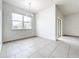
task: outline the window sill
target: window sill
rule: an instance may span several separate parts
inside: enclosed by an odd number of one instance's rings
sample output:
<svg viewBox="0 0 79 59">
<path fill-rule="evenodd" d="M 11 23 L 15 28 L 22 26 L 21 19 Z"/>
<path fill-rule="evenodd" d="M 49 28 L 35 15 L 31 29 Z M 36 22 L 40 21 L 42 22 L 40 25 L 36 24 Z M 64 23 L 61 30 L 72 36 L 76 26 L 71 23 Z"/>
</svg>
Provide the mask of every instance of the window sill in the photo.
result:
<svg viewBox="0 0 79 59">
<path fill-rule="evenodd" d="M 12 31 L 18 31 L 29 30 L 33 30 L 31 29 L 12 29 Z"/>
</svg>

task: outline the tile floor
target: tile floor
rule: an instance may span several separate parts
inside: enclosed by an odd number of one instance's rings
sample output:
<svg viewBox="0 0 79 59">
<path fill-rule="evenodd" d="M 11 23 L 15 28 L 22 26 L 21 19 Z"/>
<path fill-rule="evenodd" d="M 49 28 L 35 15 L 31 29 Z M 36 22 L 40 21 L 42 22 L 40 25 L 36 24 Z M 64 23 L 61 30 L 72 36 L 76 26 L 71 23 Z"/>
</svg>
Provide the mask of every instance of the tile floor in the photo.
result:
<svg viewBox="0 0 79 59">
<path fill-rule="evenodd" d="M 70 37 L 65 36 L 61 38 L 60 37 L 58 41 L 54 41 L 46 39 L 45 39 L 38 37 L 37 37 L 26 39 L 15 41 L 3 44 L 2 50 L 0 54 L 0 58 L 78 58 L 79 56 L 79 38 L 71 37 Z"/>
</svg>

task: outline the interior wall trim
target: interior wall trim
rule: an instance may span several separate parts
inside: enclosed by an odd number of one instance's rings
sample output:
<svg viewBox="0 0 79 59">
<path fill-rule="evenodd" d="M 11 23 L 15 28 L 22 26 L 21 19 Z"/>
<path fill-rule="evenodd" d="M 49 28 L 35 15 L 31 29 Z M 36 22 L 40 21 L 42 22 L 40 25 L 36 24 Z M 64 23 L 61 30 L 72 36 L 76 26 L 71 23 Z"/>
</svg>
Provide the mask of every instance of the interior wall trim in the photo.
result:
<svg viewBox="0 0 79 59">
<path fill-rule="evenodd" d="M 75 37 L 79 37 L 79 36 L 71 35 L 64 34 L 63 36 L 68 36 Z"/>
<path fill-rule="evenodd" d="M 16 41 L 27 39 L 35 37 L 38 37 L 36 36 L 29 36 L 31 37 L 26 37 L 14 40 L 3 42 L 3 44 Z"/>
</svg>

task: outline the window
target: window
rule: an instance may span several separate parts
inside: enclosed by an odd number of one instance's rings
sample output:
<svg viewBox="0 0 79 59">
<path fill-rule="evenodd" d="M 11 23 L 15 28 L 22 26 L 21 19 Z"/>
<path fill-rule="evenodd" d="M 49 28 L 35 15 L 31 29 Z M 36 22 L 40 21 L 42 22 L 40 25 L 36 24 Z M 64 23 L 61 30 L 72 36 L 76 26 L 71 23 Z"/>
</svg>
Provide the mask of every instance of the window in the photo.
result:
<svg viewBox="0 0 79 59">
<path fill-rule="evenodd" d="M 32 22 L 30 17 L 24 16 L 24 28 L 27 29 L 32 29 L 32 23 L 31 25 Z"/>
<path fill-rule="evenodd" d="M 32 29 L 32 17 L 26 16 L 20 14 L 14 13 L 12 13 L 12 29 Z"/>
</svg>

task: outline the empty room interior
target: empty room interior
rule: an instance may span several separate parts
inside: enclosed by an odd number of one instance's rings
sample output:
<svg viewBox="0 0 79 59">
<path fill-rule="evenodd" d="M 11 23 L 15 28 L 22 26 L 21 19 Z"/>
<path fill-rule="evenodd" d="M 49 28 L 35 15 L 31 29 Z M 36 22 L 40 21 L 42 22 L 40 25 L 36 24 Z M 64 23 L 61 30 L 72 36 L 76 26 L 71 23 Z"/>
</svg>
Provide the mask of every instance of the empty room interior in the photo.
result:
<svg viewBox="0 0 79 59">
<path fill-rule="evenodd" d="M 79 0 L 0 0 L 0 58 L 79 58 Z"/>
</svg>

